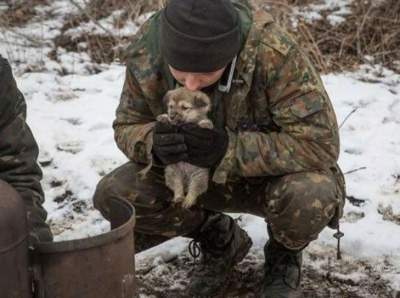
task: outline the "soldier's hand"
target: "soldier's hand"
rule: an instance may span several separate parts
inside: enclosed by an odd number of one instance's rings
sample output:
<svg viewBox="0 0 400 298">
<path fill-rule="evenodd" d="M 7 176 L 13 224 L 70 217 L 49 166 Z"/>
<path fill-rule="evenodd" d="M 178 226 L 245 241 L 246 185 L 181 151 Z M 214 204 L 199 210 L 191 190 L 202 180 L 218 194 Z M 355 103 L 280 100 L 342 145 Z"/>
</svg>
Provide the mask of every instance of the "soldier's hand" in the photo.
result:
<svg viewBox="0 0 400 298">
<path fill-rule="evenodd" d="M 162 164 L 166 165 L 175 163 L 186 160 L 188 156 L 187 153 L 187 148 L 184 142 L 184 138 L 183 134 L 179 133 L 177 126 L 161 122 L 157 122 L 154 128 L 153 133 L 153 154 Z"/>
<path fill-rule="evenodd" d="M 28 244 L 31 249 L 34 249 L 39 242 L 49 242 L 53 241 L 53 236 L 48 226 L 46 225 L 41 226 L 43 227 L 36 228 L 33 230 L 31 230 L 28 236 Z"/>
<path fill-rule="evenodd" d="M 180 131 L 182 132 L 187 149 L 188 155 L 187 162 L 200 167 L 206 168 L 210 168 L 218 164 L 226 153 L 228 142 L 228 136 L 224 129 L 215 129 L 217 128 L 212 129 L 202 128 L 194 124 L 185 124 L 180 127 Z"/>
</svg>

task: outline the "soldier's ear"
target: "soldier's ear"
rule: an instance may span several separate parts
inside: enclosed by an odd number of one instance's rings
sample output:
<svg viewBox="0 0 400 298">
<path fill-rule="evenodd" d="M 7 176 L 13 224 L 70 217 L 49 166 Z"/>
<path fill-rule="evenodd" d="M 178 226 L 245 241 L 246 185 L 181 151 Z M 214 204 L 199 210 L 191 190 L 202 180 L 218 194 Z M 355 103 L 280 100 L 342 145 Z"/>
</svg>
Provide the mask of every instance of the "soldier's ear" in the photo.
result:
<svg viewBox="0 0 400 298">
<path fill-rule="evenodd" d="M 210 105 L 210 101 L 209 101 L 208 97 L 205 97 L 195 96 L 194 101 L 194 106 L 197 108 L 204 108 Z"/>
</svg>

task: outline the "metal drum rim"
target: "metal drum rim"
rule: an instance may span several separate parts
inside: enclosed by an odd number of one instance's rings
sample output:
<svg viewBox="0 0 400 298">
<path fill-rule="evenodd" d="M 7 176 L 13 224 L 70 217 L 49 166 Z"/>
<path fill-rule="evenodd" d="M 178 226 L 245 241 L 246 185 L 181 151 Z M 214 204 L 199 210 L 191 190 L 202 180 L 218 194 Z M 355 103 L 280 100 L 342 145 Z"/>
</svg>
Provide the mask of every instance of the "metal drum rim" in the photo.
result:
<svg viewBox="0 0 400 298">
<path fill-rule="evenodd" d="M 132 233 L 135 223 L 135 209 L 132 204 L 125 200 L 113 198 L 117 202 L 122 204 L 130 210 L 131 214 L 128 220 L 123 224 L 114 229 L 102 234 L 91 237 L 84 238 L 64 241 L 54 242 L 41 242 L 36 245 L 35 249 L 38 253 L 43 254 L 61 253 L 70 252 L 75 252 L 96 247 L 107 245 L 120 239 L 127 235 L 128 233 Z"/>
</svg>

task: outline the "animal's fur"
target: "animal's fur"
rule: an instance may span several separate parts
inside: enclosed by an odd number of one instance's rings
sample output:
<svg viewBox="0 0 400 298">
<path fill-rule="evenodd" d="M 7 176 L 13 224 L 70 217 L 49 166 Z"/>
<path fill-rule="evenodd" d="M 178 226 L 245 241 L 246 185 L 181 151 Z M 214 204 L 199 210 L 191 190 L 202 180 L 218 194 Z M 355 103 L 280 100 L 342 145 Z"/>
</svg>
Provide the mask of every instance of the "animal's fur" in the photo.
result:
<svg viewBox="0 0 400 298">
<path fill-rule="evenodd" d="M 190 91 L 184 87 L 167 92 L 164 98 L 164 101 L 167 107 L 167 114 L 161 114 L 156 119 L 161 122 L 174 124 L 185 123 L 194 123 L 199 125 L 200 127 L 212 129 L 214 124 L 208 119 L 207 114 L 211 108 L 211 102 L 209 97 L 204 93 L 200 91 Z M 166 184 L 174 193 L 173 203 L 177 203 L 181 202 L 183 208 L 189 208 L 195 204 L 198 196 L 207 191 L 208 187 L 209 169 L 201 168 L 185 162 L 179 162 L 165 167 L 165 180 Z"/>
</svg>

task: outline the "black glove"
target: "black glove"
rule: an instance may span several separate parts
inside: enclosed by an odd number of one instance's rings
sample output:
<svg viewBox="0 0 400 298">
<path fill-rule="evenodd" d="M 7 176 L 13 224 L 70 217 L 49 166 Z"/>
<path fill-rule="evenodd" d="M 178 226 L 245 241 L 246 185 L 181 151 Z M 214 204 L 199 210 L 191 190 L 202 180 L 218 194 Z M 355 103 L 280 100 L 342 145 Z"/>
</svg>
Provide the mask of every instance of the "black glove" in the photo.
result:
<svg viewBox="0 0 400 298">
<path fill-rule="evenodd" d="M 194 165 L 205 168 L 211 168 L 219 163 L 224 156 L 226 152 L 228 144 L 228 136 L 224 129 L 212 129 L 202 128 L 194 124 L 183 124 L 180 128 L 180 130 L 184 136 L 184 140 L 187 147 L 188 157 L 186 161 Z"/>
<path fill-rule="evenodd" d="M 37 243 L 42 242 L 49 242 L 53 241 L 53 237 L 51 232 L 49 228 L 47 227 L 41 227 L 43 228 L 38 228 L 33 231 L 30 232 L 28 236 L 28 241 L 29 247 L 33 249 L 34 248 L 36 247 Z"/>
<path fill-rule="evenodd" d="M 184 142 L 184 137 L 180 132 L 179 134 L 177 126 L 160 122 L 157 122 L 154 128 L 153 133 L 153 155 L 164 165 L 176 163 L 187 159 L 187 148 Z"/>
</svg>

